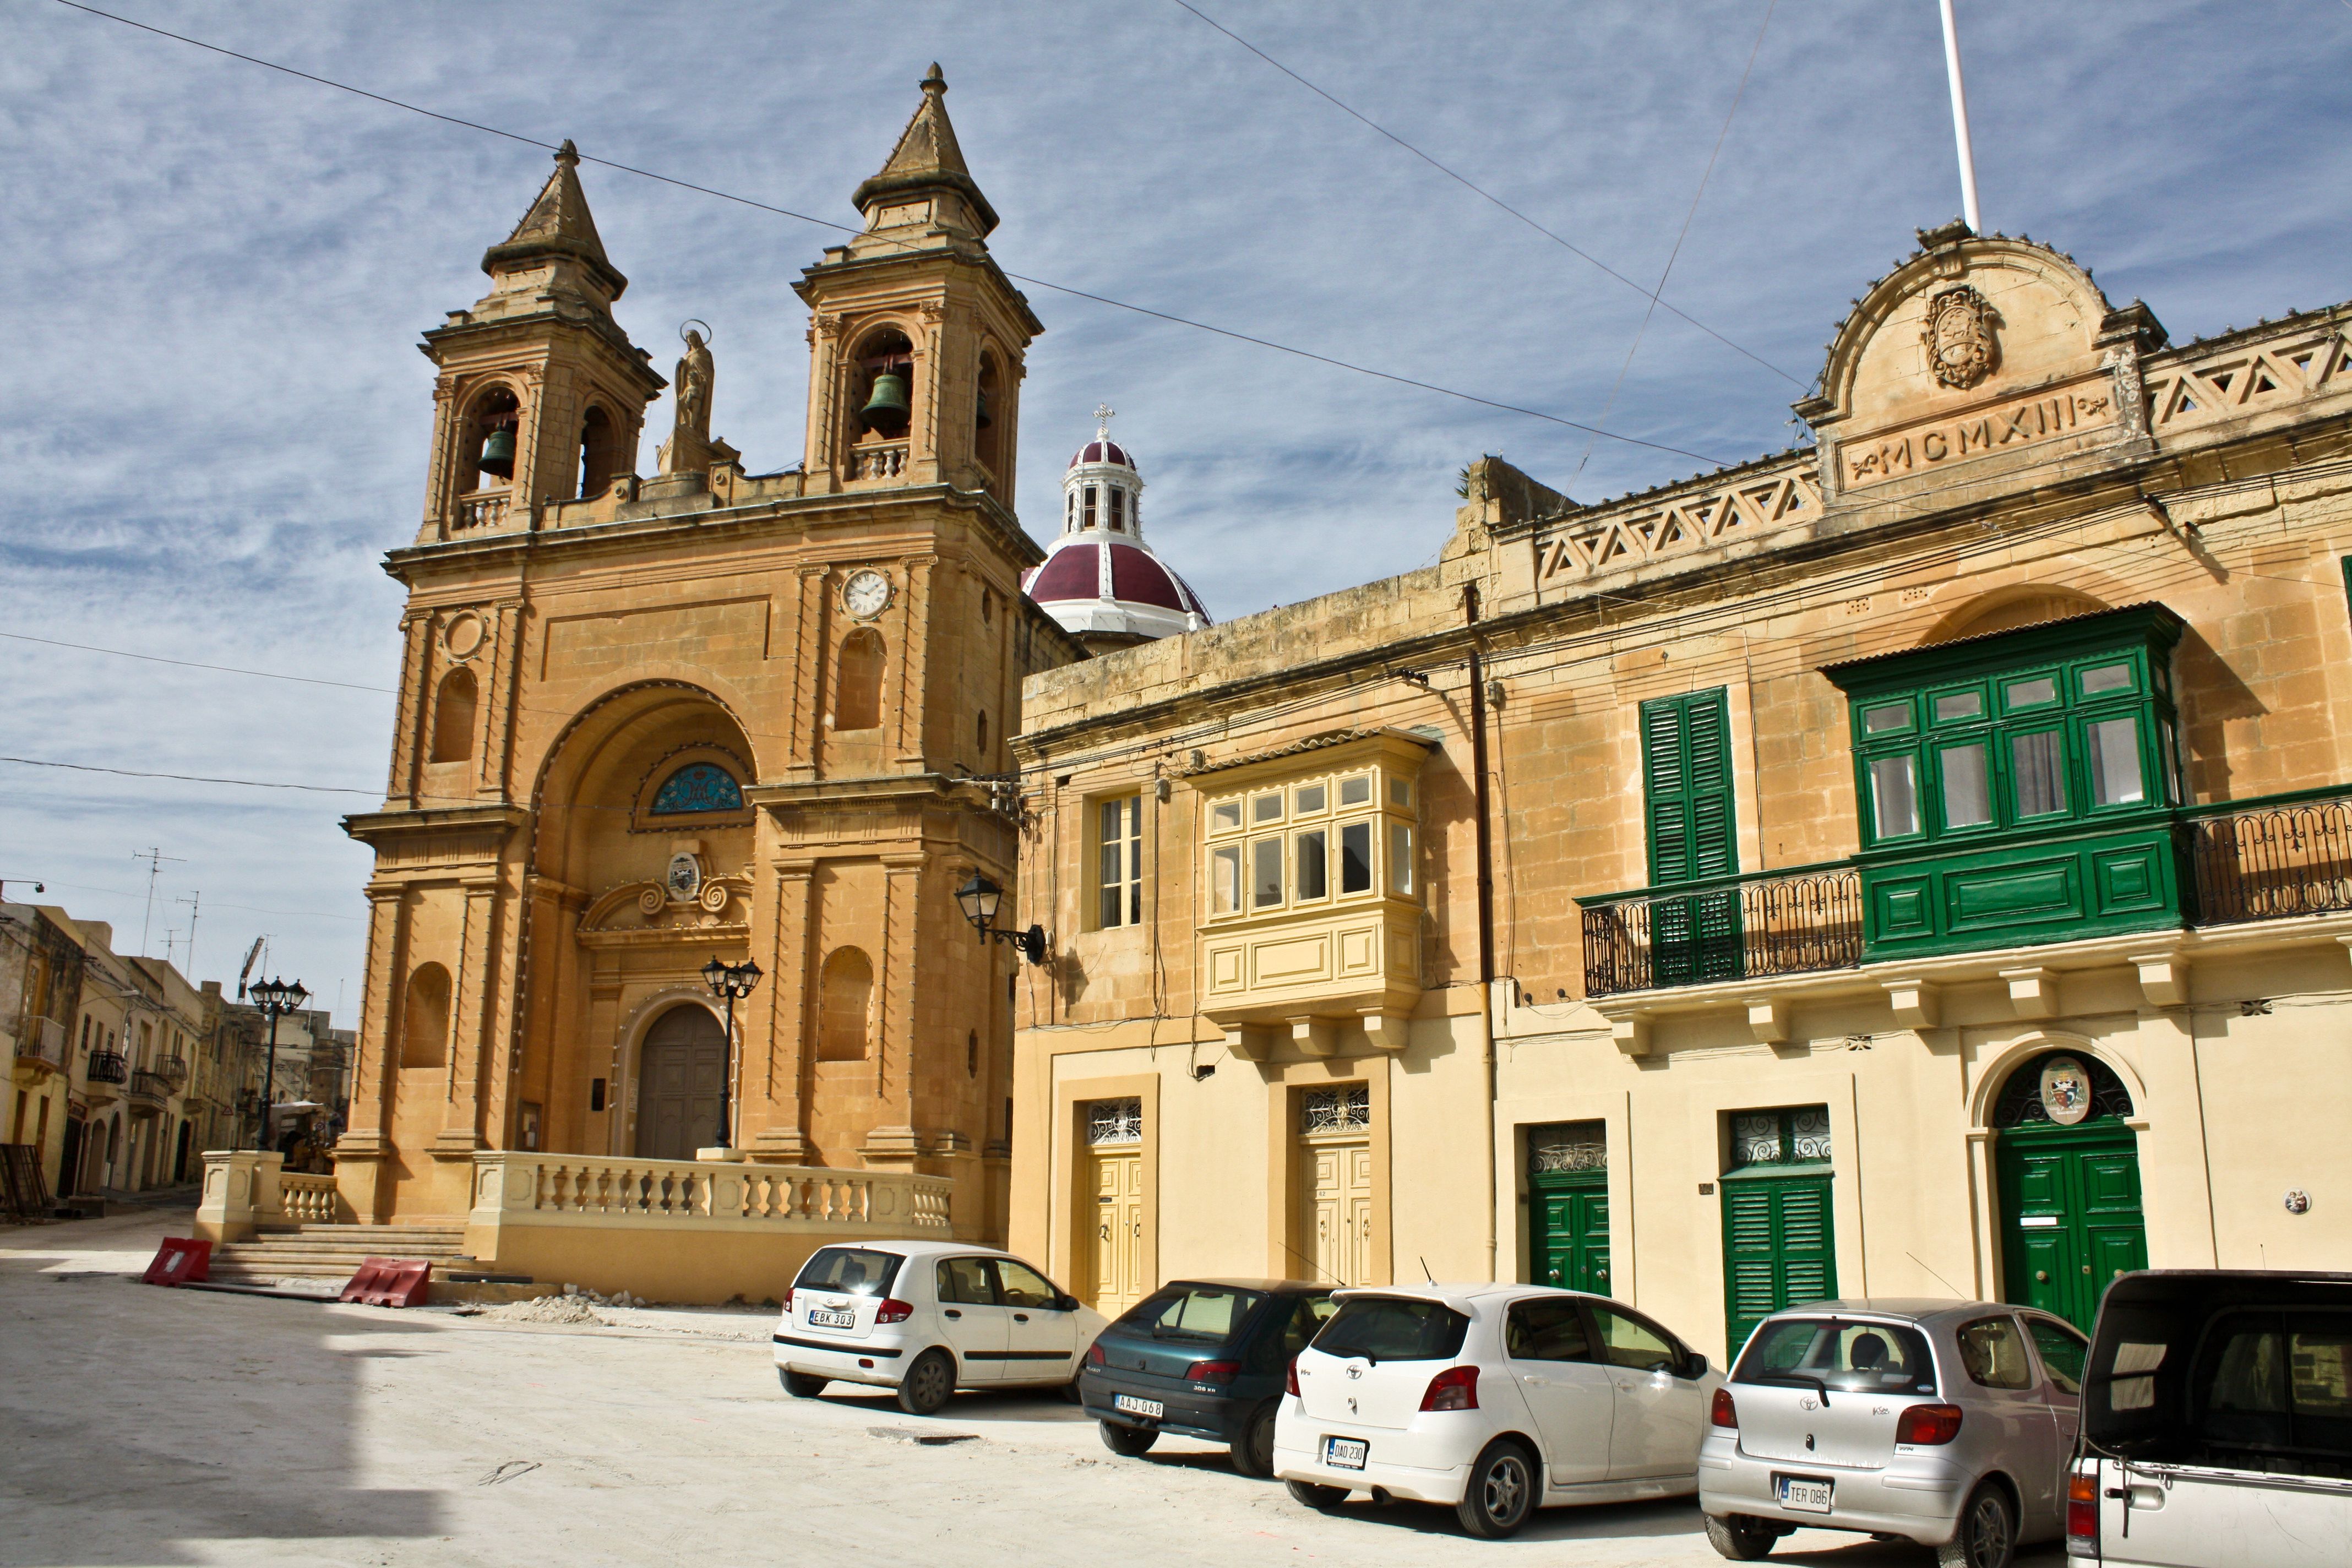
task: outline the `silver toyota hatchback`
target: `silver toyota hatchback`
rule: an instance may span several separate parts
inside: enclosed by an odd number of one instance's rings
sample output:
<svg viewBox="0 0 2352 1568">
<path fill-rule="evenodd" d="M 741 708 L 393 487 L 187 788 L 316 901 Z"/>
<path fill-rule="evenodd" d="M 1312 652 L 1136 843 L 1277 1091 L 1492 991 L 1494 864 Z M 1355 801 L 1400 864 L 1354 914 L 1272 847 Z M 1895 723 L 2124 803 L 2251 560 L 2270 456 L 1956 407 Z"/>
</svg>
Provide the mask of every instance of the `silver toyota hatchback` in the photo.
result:
<svg viewBox="0 0 2352 1568">
<path fill-rule="evenodd" d="M 2018 1544 L 2063 1534 L 2064 1465 L 2074 1446 L 2085 1338 L 2059 1318 L 2007 1304 L 1937 1300 L 1866 1300 L 1815 1302 L 1768 1317 L 1756 1328 L 1714 1405 L 1697 1467 L 1701 1505 L 1710 1542 L 1727 1559 L 1763 1559 L 1779 1538 L 1800 1527 L 1850 1531 L 1934 1547 L 1943 1568 L 2006 1568 Z"/>
</svg>

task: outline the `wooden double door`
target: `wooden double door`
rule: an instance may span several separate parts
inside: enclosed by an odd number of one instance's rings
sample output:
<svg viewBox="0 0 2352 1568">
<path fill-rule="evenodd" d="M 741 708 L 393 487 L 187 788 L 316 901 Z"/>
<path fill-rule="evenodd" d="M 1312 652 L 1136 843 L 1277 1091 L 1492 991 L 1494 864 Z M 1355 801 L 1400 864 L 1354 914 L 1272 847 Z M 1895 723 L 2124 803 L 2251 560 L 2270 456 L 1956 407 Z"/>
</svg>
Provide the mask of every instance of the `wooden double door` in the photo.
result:
<svg viewBox="0 0 2352 1568">
<path fill-rule="evenodd" d="M 1105 1316 L 1115 1318 L 1141 1300 L 1146 1286 L 1143 1277 L 1143 1163 L 1139 1147 L 1090 1148 L 1087 1155 L 1094 1203 L 1082 1238 L 1086 1254 L 1078 1277 L 1090 1289 L 1091 1305 Z"/>
<path fill-rule="evenodd" d="M 641 1047 L 635 1153 L 645 1159 L 691 1160 L 698 1150 L 718 1143 L 721 1095 L 728 1066 L 727 1044 L 722 1026 L 708 1009 L 688 1003 L 671 1009 L 654 1023 Z"/>
<path fill-rule="evenodd" d="M 1562 1173 L 1541 1173 L 1529 1175 L 1533 1283 L 1610 1295 L 1610 1242 L 1607 1171 L 1596 1170 Z"/>
<path fill-rule="evenodd" d="M 1293 1254 L 1303 1266 L 1302 1278 L 1319 1283 L 1355 1287 L 1371 1282 L 1373 1200 L 1370 1138 L 1311 1133 L 1301 1140 L 1299 1150 L 1298 1212 Z"/>
<path fill-rule="evenodd" d="M 2117 1118 L 2105 1118 L 2073 1127 L 2031 1125 L 2001 1131 L 1996 1148 L 1997 1178 L 2000 1191 L 2005 1299 L 2060 1315 L 2088 1333 L 2105 1289 L 2119 1274 L 2148 1266 L 2135 1131 Z"/>
</svg>

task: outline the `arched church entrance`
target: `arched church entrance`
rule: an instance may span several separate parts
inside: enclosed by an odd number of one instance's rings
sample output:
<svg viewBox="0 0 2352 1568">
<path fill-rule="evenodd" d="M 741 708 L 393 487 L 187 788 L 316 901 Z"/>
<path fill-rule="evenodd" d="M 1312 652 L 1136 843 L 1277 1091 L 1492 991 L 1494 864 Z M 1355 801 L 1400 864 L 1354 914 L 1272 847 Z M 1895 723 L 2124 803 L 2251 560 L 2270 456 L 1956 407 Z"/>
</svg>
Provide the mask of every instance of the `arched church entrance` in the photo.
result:
<svg viewBox="0 0 2352 1568">
<path fill-rule="evenodd" d="M 2062 1049 L 2038 1054 L 2016 1067 L 2003 1085 L 1993 1112 L 2006 1300 L 2061 1315 L 2088 1332 L 2106 1287 L 2123 1272 L 2147 1268 L 2147 1248 L 2132 1096 L 2112 1069 L 2087 1052 Z"/>
<path fill-rule="evenodd" d="M 722 1026 L 707 1008 L 686 1002 L 665 1012 L 649 1028 L 641 1048 L 635 1152 L 642 1159 L 691 1160 L 697 1150 L 718 1143 L 721 1090 L 727 1068 L 727 1047 Z"/>
</svg>

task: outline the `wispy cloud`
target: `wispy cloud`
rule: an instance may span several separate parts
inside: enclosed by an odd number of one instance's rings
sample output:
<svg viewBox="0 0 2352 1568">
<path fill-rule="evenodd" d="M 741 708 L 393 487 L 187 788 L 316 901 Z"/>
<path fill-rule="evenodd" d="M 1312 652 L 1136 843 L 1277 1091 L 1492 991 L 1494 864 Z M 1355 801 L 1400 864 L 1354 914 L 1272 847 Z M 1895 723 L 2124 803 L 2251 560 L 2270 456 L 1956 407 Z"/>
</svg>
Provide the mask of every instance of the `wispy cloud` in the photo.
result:
<svg viewBox="0 0 2352 1568">
<path fill-rule="evenodd" d="M 478 16 L 441 7 L 119 3 L 125 14 L 397 97 L 796 209 L 851 220 L 847 192 L 879 163 L 937 57 L 966 153 L 1005 223 L 992 247 L 1010 268 L 1517 404 L 1685 448 L 1742 458 L 1790 443 L 1787 382 L 1661 310 L 1608 406 L 1646 302 L 1169 4 L 509 5 Z M 416 333 L 480 294 L 479 251 L 505 234 L 544 175 L 545 155 L 26 0 L 0 58 L 0 166 L 13 220 L 0 263 L 0 323 L 15 373 L 0 388 L 0 461 L 13 482 L 0 543 L 0 631 L 388 687 L 400 597 L 376 559 L 415 531 L 431 405 Z M 2144 295 L 2179 337 L 2342 295 L 2340 219 L 2313 194 L 2345 186 L 2345 6 L 2149 4 L 2123 7 L 1962 6 L 1988 222 L 2063 243 L 2119 299 Z M 1022 511 L 1049 531 L 1062 463 L 1106 397 L 1146 466 L 1152 536 L 1222 615 L 1258 609 L 1418 564 L 1450 527 L 1453 472 L 1485 450 L 1564 482 L 1582 435 L 1041 292 L 1046 324 L 1024 385 Z M 1223 0 L 1202 7 L 1349 105 L 1631 278 L 1657 278 L 1706 166 L 1761 15 L 1756 1 L 1311 9 Z M 1958 205 L 1932 6 L 1781 7 L 1665 297 L 1775 364 L 1809 375 L 1845 301 Z M 163 891 L 205 890 L 199 970 L 218 973 L 251 931 L 273 930 L 286 970 L 358 1002 L 358 925 L 252 910 L 359 913 L 367 858 L 323 808 L 215 786 L 29 777 L 0 771 L 0 868 L 92 889 L 139 888 L 133 847 L 184 855 Z M 0 752 L 139 769 L 369 786 L 383 777 L 389 700 L 8 642 Z M 611 255 L 634 281 L 618 314 L 660 356 L 687 315 L 718 326 L 717 426 L 761 468 L 799 458 L 805 317 L 788 283 L 828 242 L 824 231 L 593 168 L 588 188 Z M 1601 441 L 1575 486 L 1582 500 L 1681 476 L 1691 464 Z M 68 901 L 136 935 L 141 901 L 92 890 Z"/>
</svg>

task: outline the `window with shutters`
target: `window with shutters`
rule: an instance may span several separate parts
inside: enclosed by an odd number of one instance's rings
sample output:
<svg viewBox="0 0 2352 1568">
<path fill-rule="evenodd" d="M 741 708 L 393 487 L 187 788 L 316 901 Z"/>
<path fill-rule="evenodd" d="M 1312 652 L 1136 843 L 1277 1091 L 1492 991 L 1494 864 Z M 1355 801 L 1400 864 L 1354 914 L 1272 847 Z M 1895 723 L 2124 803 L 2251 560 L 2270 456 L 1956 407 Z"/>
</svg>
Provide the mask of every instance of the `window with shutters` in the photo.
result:
<svg viewBox="0 0 2352 1568">
<path fill-rule="evenodd" d="M 1729 1117 L 1727 1155 L 1722 1184 L 1727 1342 L 1736 1352 L 1758 1322 L 1772 1311 L 1836 1296 L 1832 1188 L 1832 1134 L 1826 1106 L 1813 1106 L 1735 1112 Z"/>
<path fill-rule="evenodd" d="M 1096 802 L 1095 843 L 1097 892 L 1094 925 L 1099 930 L 1140 924 L 1143 911 L 1143 803 L 1140 795 L 1133 795 Z"/>
<path fill-rule="evenodd" d="M 1645 813 L 1650 880 L 1654 887 L 1729 879 L 1738 872 L 1727 692 L 1719 689 L 1645 701 L 1641 706 Z M 1734 887 L 1656 901 L 1650 908 L 1654 982 L 1662 986 L 1738 977 L 1743 971 L 1738 892 Z"/>
</svg>

